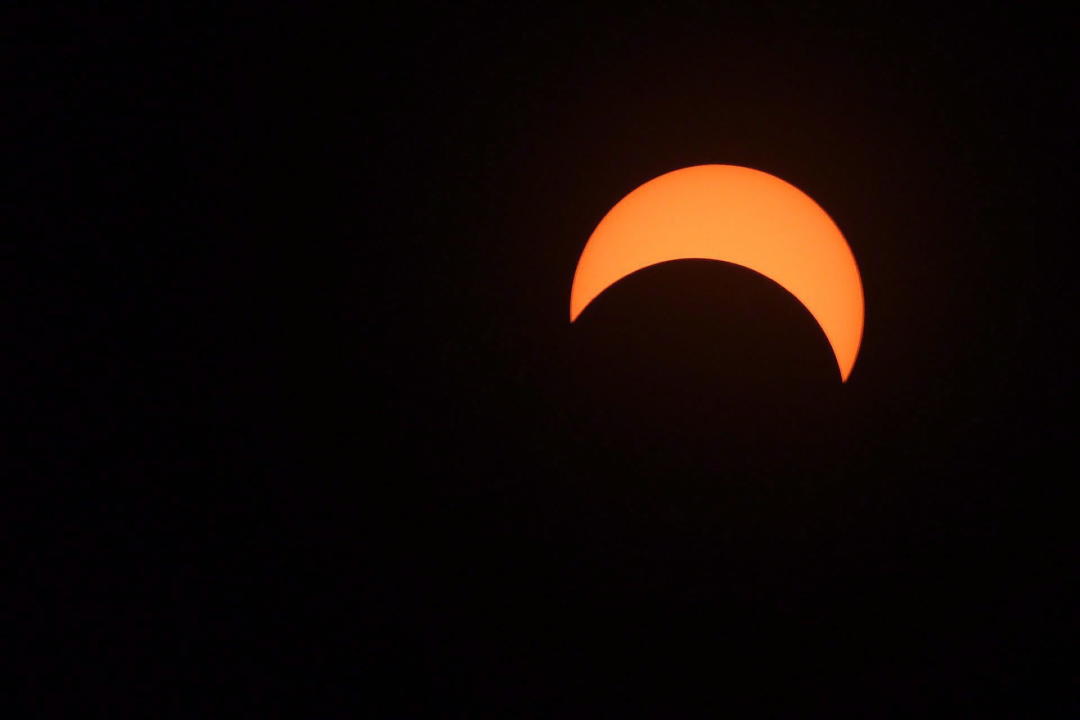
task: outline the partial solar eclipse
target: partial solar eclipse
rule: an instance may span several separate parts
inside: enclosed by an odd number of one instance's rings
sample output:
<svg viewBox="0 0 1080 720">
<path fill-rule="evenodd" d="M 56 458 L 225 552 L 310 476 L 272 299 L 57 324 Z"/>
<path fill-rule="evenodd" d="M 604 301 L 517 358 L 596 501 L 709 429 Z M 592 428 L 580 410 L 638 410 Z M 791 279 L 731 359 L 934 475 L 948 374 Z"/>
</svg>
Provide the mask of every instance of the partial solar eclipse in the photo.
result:
<svg viewBox="0 0 1080 720">
<path fill-rule="evenodd" d="M 860 274 L 851 250 L 836 224 L 806 193 L 774 176 L 751 168 L 729 165 L 700 165 L 672 171 L 643 184 L 619 201 L 596 226 L 579 259 L 571 289 L 570 320 L 572 324 L 589 303 L 614 283 L 644 267 L 679 259 L 709 259 L 741 265 L 772 280 L 792 294 L 807 308 L 823 330 L 834 353 L 843 382 L 849 377 L 860 347 L 864 321 L 864 300 Z"/>
</svg>

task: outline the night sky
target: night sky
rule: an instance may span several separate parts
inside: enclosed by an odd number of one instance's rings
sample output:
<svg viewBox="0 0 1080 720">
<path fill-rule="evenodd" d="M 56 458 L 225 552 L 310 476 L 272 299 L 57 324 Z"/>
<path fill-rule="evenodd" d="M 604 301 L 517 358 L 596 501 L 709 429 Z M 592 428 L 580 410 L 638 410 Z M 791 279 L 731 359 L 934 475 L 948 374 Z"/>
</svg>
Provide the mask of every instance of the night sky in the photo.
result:
<svg viewBox="0 0 1080 720">
<path fill-rule="evenodd" d="M 660 717 L 1075 717 L 1080 710 L 1076 582 L 1074 272 L 1076 143 L 1075 22 L 1002 8 L 920 14 L 905 5 L 851 16 L 763 3 L 746 10 L 700 4 L 607 12 L 544 6 L 323 10 L 308 6 L 149 11 L 133 16 L 33 10 L 5 13 L 12 39 L 9 230 L 18 261 L 8 268 L 8 407 L 15 410 L 5 506 L 14 579 L 5 583 L 13 629 L 7 651 L 31 717 Z M 669 170 L 704 163 L 740 164 L 774 174 L 807 192 L 841 227 L 861 270 L 867 308 L 863 347 L 846 384 L 822 331 L 802 305 L 778 285 L 737 265 L 697 260 L 654 265 L 615 284 L 569 325 L 569 291 L 578 256 L 597 222 L 627 192 Z"/>
</svg>

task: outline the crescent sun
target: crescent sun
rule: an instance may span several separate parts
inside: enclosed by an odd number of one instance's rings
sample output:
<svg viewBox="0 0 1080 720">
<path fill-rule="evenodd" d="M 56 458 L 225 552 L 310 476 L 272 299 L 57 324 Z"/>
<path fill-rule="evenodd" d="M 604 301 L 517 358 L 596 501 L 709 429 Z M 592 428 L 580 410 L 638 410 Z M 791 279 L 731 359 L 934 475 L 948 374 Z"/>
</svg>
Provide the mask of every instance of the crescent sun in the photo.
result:
<svg viewBox="0 0 1080 720">
<path fill-rule="evenodd" d="M 639 186 L 617 203 L 598 224 L 580 255 L 573 281 L 570 302 L 570 323 L 574 322 L 591 301 L 619 280 L 645 267 L 677 259 L 709 259 L 736 264 L 757 272 L 785 288 L 809 310 L 822 329 L 834 353 L 843 382 L 850 376 L 860 346 L 864 321 L 864 299 L 860 274 L 850 247 L 831 217 L 804 192 L 775 176 L 751 168 L 729 165 L 699 165 L 669 172 Z"/>
</svg>

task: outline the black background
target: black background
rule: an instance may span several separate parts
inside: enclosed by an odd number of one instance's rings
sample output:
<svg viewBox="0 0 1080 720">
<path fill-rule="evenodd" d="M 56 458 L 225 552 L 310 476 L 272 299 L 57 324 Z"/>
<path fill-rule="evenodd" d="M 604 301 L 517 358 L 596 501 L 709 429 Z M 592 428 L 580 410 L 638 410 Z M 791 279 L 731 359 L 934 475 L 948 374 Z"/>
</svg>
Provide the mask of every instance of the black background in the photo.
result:
<svg viewBox="0 0 1080 720">
<path fill-rule="evenodd" d="M 1077 710 L 1072 436 L 1071 265 L 1075 119 L 1070 22 L 1007 8 L 920 14 L 902 5 L 853 16 L 762 3 L 749 10 L 699 5 L 595 11 L 544 6 L 324 10 L 308 6 L 149 11 L 130 17 L 72 11 L 11 13 L 13 240 L 29 261 L 10 272 L 9 383 L 16 420 L 8 501 L 17 678 L 33 714 L 415 717 L 800 716 L 1065 716 Z M 701 261 L 672 262 L 636 273 L 605 292 L 573 326 L 567 322 L 570 283 L 579 252 L 603 213 L 637 185 L 672 169 L 703 163 L 748 165 L 790 181 L 820 203 L 844 231 L 863 274 L 867 317 L 862 351 L 846 384 L 814 319 L 782 288 L 737 266 Z"/>
</svg>

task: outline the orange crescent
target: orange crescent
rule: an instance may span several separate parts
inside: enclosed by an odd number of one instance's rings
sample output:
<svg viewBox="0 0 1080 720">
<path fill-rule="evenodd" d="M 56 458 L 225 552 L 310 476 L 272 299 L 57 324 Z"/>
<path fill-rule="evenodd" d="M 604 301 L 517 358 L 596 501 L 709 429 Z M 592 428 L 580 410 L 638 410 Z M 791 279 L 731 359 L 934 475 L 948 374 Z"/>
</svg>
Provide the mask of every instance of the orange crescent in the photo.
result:
<svg viewBox="0 0 1080 720">
<path fill-rule="evenodd" d="M 798 188 L 768 173 L 733 165 L 699 165 L 669 172 L 639 186 L 616 204 L 595 228 L 579 258 L 572 285 L 570 304 L 570 323 L 603 291 L 627 275 L 654 264 L 679 259 L 709 259 L 741 265 L 772 280 L 794 295 L 810 312 L 826 335 L 837 361 L 842 382 L 849 377 L 860 346 L 864 320 L 864 300 L 860 274 L 852 252 L 836 224 L 816 202 Z"/>
</svg>

